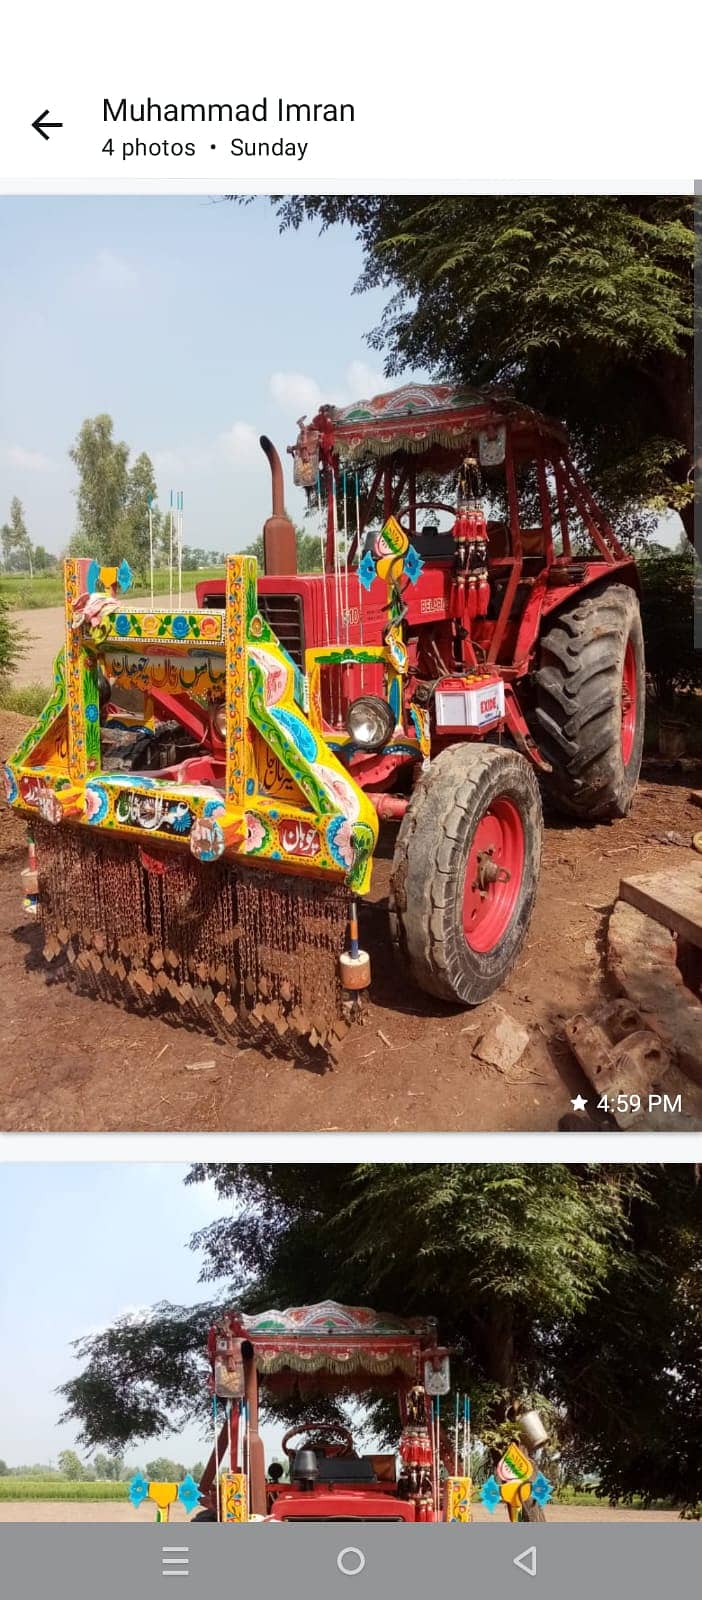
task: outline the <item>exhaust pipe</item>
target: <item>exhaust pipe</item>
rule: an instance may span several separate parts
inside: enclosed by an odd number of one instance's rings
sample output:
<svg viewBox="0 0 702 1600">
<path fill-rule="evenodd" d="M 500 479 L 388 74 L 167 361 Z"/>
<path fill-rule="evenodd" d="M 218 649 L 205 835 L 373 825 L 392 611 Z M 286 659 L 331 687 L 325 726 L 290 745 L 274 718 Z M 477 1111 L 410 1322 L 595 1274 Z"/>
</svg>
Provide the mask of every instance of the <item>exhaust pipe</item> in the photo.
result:
<svg viewBox="0 0 702 1600">
<path fill-rule="evenodd" d="M 297 571 L 297 552 L 294 526 L 284 508 L 284 486 L 282 466 L 278 452 L 270 439 L 262 434 L 259 442 L 269 462 L 272 482 L 272 513 L 266 521 L 263 529 L 264 571 L 266 575 L 294 575 Z"/>
</svg>

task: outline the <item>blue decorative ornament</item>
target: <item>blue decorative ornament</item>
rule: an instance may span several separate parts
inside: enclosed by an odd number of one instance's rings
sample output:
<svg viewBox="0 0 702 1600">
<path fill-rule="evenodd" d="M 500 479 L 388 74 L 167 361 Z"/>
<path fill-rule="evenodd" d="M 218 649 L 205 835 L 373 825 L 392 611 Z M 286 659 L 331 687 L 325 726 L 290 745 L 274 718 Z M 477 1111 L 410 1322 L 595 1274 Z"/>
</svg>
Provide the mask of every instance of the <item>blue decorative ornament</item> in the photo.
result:
<svg viewBox="0 0 702 1600">
<path fill-rule="evenodd" d="M 404 560 L 404 573 L 412 584 L 416 582 L 424 567 L 424 562 L 417 552 L 414 546 L 410 545 Z"/>
<path fill-rule="evenodd" d="M 294 713 L 282 708 L 271 708 L 271 716 L 287 730 L 297 749 L 306 760 L 312 762 L 317 758 L 317 742 L 310 728 Z"/>
<path fill-rule="evenodd" d="M 388 699 L 392 711 L 394 716 L 396 726 L 400 719 L 400 679 L 394 678 L 391 684 Z"/>
<path fill-rule="evenodd" d="M 129 617 L 124 613 L 118 613 L 115 619 L 115 631 L 120 637 L 124 637 L 128 635 L 130 631 L 130 624 Z"/>
<path fill-rule="evenodd" d="M 192 815 L 187 806 L 182 802 L 177 803 L 169 814 L 168 821 L 174 832 L 181 834 L 186 834 L 190 832 L 192 825 Z"/>
<path fill-rule="evenodd" d="M 123 558 L 117 570 L 117 585 L 121 592 L 125 593 L 132 587 L 133 579 L 132 571 L 127 561 Z"/>
<path fill-rule="evenodd" d="M 137 1508 L 148 1496 L 149 1485 L 146 1479 L 139 1472 L 131 1481 L 129 1487 L 129 1498 L 133 1506 Z"/>
<path fill-rule="evenodd" d="M 90 723 L 95 723 L 98 721 L 99 715 L 98 707 L 94 703 L 90 703 L 85 710 L 86 721 Z"/>
<path fill-rule="evenodd" d="M 532 1496 L 541 1507 L 545 1506 L 551 1498 L 553 1491 L 552 1486 L 542 1473 L 538 1472 L 533 1482 L 532 1487 Z"/>
<path fill-rule="evenodd" d="M 358 566 L 357 571 L 358 577 L 364 589 L 369 590 L 376 576 L 376 564 L 370 550 L 366 550 Z"/>
<path fill-rule="evenodd" d="M 348 851 L 345 856 L 337 843 L 338 835 L 341 828 L 347 824 L 347 817 L 339 816 L 329 822 L 326 832 L 326 841 L 332 857 L 346 873 L 349 869 Z"/>
<path fill-rule="evenodd" d="M 5 785 L 5 790 L 8 804 L 13 804 L 17 797 L 18 793 L 18 786 L 15 778 L 9 766 L 5 765 L 3 769 Z"/>
<path fill-rule="evenodd" d="M 200 1502 L 200 1491 L 191 1474 L 188 1474 L 179 1486 L 178 1493 L 178 1498 L 188 1513 L 192 1513 Z"/>
<path fill-rule="evenodd" d="M 106 817 L 109 807 L 109 795 L 102 785 L 96 782 L 89 782 L 86 786 L 86 800 L 90 797 L 86 812 L 90 825 L 98 824 Z"/>
<path fill-rule="evenodd" d="M 86 581 L 87 589 L 90 594 L 95 593 L 100 579 L 100 566 L 94 558 L 89 564 L 86 575 Z"/>
<path fill-rule="evenodd" d="M 175 638 L 181 639 L 187 636 L 189 629 L 188 619 L 182 615 L 177 615 L 173 618 L 172 627 L 172 631 Z"/>
<path fill-rule="evenodd" d="M 486 1507 L 490 1513 L 494 1512 L 501 1501 L 500 1487 L 494 1475 L 485 1481 L 480 1492 L 482 1502 Z"/>
</svg>

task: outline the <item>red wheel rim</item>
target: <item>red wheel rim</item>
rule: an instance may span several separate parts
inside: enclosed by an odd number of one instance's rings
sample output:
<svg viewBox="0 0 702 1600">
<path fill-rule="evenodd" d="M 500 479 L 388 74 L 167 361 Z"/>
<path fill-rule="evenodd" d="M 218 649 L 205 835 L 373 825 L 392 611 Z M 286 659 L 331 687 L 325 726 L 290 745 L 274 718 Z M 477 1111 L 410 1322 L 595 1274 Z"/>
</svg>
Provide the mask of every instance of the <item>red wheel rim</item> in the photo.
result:
<svg viewBox="0 0 702 1600">
<path fill-rule="evenodd" d="M 524 870 L 525 850 L 524 828 L 519 810 L 512 800 L 502 796 L 493 801 L 478 823 L 471 844 L 465 874 L 463 900 L 463 930 L 467 945 L 477 953 L 488 953 L 501 941 L 510 923 L 519 897 Z"/>
<path fill-rule="evenodd" d="M 633 751 L 637 719 L 637 673 L 636 660 L 632 642 L 628 641 L 626 648 L 623 667 L 621 705 L 621 746 L 624 765 L 628 766 Z"/>
</svg>

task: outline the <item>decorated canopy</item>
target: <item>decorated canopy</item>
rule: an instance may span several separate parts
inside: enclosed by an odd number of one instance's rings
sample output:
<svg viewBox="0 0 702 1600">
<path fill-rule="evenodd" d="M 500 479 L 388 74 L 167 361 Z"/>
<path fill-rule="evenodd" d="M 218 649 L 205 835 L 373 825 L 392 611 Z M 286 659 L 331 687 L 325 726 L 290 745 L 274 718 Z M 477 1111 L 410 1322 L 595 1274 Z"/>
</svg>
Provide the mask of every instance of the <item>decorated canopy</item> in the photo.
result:
<svg viewBox="0 0 702 1600">
<path fill-rule="evenodd" d="M 323 406 L 310 426 L 318 431 L 323 457 L 332 451 L 343 461 L 358 461 L 367 456 L 382 458 L 400 449 L 421 455 L 437 445 L 449 450 L 464 448 L 478 432 L 498 430 L 507 420 L 514 424 L 565 438 L 562 429 L 516 401 L 498 393 L 460 385 L 410 383 L 392 391 L 339 408 Z"/>
<path fill-rule="evenodd" d="M 236 1311 L 228 1312 L 210 1332 L 209 1353 L 213 1368 L 215 1389 L 218 1394 L 240 1394 L 244 1359 L 253 1360 L 259 1374 L 289 1376 L 317 1375 L 327 1380 L 323 1387 L 340 1387 L 351 1379 L 362 1388 L 364 1375 L 409 1383 L 420 1381 L 424 1360 L 437 1351 L 437 1331 L 433 1319 L 404 1320 L 363 1307 L 348 1307 L 331 1300 L 314 1305 L 274 1310 L 249 1315 Z"/>
</svg>

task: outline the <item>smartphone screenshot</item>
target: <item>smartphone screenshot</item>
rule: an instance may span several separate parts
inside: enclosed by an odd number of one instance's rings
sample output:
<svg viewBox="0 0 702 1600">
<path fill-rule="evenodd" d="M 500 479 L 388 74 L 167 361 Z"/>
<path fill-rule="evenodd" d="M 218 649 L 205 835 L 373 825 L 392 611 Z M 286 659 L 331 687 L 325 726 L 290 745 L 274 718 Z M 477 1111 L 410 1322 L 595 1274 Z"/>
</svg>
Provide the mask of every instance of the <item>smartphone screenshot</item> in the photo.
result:
<svg viewBox="0 0 702 1600">
<path fill-rule="evenodd" d="M 678 41 L 697 42 L 678 2 L 635 28 L 610 6 L 563 14 L 549 4 L 416 14 L 359 0 L 349 13 L 233 12 L 210 0 L 189 16 L 160 0 L 108 14 L 75 0 L 7 19 L 0 108 L 0 1209 L 0 1569 L 12 1599 L 149 1599 L 163 1584 L 377 1600 L 386 1592 L 542 1590 L 544 1600 L 692 1588 L 699 1570 L 702 1205 L 702 626 L 698 503 L 699 135 Z"/>
</svg>

